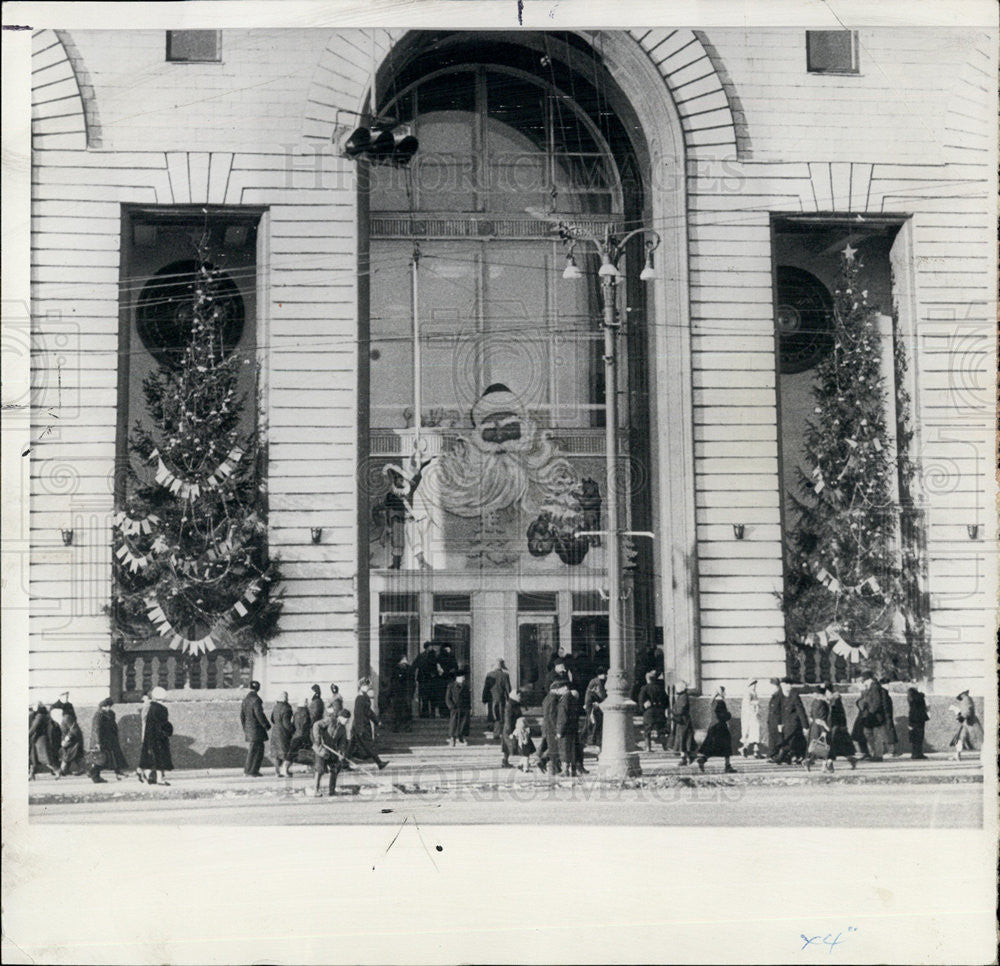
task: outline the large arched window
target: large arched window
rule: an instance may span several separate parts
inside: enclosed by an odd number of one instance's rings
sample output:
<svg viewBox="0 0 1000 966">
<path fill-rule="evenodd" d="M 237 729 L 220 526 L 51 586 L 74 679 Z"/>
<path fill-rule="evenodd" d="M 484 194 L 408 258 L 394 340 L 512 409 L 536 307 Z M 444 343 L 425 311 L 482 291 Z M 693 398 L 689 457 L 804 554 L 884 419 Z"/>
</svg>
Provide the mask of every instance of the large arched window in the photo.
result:
<svg viewBox="0 0 1000 966">
<path fill-rule="evenodd" d="M 622 223 L 625 216 L 621 180 L 610 148 L 598 125 L 567 95 L 552 84 L 513 67 L 462 63 L 423 76 L 390 100 L 382 113 L 411 126 L 421 145 L 409 168 L 373 167 L 370 196 L 371 223 L 370 396 L 371 428 L 402 429 L 415 423 L 415 371 L 420 371 L 421 423 L 427 427 L 460 425 L 488 385 L 505 384 L 523 403 L 533 418 L 550 428 L 603 426 L 604 387 L 600 355 L 600 306 L 595 273 L 579 284 L 561 280 L 565 252 L 541 214 L 590 221 L 597 231 L 607 222 Z M 419 339 L 419 363 L 415 366 L 414 339 Z M 414 259 L 418 296 L 414 306 Z"/>
</svg>

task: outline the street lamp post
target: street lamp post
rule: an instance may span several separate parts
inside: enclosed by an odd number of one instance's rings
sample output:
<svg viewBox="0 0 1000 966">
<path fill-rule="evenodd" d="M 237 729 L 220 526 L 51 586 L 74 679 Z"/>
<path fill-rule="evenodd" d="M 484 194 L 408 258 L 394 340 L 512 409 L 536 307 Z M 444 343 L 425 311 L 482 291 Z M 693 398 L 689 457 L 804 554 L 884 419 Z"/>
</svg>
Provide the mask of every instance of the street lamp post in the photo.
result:
<svg viewBox="0 0 1000 966">
<path fill-rule="evenodd" d="M 582 242 L 593 244 L 602 260 L 599 271 L 603 313 L 605 385 L 605 417 L 607 529 L 606 556 L 609 589 L 609 623 L 607 697 L 601 704 L 603 715 L 603 736 L 597 771 L 602 777 L 623 778 L 638 776 L 641 772 L 634 734 L 634 714 L 638 706 L 630 699 L 622 627 L 621 558 L 618 495 L 618 336 L 620 328 L 617 309 L 617 282 L 620 275 L 618 265 L 628 241 L 638 234 L 652 236 L 646 243 L 646 258 L 640 277 L 644 282 L 653 279 L 652 253 L 661 241 L 652 229 L 638 228 L 617 239 L 609 225 L 602 239 L 571 225 L 558 223 L 558 231 L 568 247 L 565 278 L 577 278 L 582 274 L 575 264 L 573 253 L 575 245 Z"/>
</svg>

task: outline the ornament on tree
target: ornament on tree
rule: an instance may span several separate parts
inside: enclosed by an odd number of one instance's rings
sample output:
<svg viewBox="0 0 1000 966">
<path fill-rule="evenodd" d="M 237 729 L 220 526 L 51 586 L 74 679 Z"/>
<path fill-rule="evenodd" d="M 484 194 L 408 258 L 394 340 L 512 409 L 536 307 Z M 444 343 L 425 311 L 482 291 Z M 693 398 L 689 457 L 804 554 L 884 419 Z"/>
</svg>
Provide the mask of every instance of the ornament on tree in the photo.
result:
<svg viewBox="0 0 1000 966">
<path fill-rule="evenodd" d="M 251 391 L 232 346 L 225 346 L 220 328 L 226 322 L 216 303 L 221 296 L 219 275 L 209 264 L 203 238 L 189 291 L 173 308 L 178 318 L 190 318 L 189 338 L 182 351 L 164 360 L 142 383 L 148 417 L 137 421 L 130 438 L 126 507 L 115 515 L 115 592 L 112 612 L 116 644 L 124 649 L 157 637 L 172 649 L 194 656 L 219 648 L 263 650 L 276 633 L 281 604 L 275 591 L 281 575 L 268 551 L 263 502 L 257 476 L 258 437 L 245 411 Z"/>
</svg>

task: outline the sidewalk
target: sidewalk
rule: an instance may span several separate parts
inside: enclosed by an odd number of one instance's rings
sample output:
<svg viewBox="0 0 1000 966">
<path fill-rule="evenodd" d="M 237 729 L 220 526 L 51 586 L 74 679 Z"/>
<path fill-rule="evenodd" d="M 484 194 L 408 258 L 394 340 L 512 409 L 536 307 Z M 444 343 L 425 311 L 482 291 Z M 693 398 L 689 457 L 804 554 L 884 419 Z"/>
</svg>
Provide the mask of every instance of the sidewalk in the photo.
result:
<svg viewBox="0 0 1000 966">
<path fill-rule="evenodd" d="M 340 793 L 359 794 L 374 791 L 385 797 L 446 793 L 459 790 L 492 791 L 509 788 L 515 796 L 521 789 L 553 786 L 587 788 L 610 784 L 638 788 L 744 786 L 790 787 L 816 783 L 882 785 L 966 784 L 983 782 L 983 769 L 977 756 L 955 762 L 944 753 L 932 753 L 926 761 L 911 761 L 908 757 L 892 758 L 880 763 L 860 762 L 855 771 L 845 762 L 837 759 L 832 775 L 815 766 L 810 773 L 801 766 L 778 766 L 766 761 L 732 758 L 738 774 L 722 775 L 722 760 L 710 759 L 703 775 L 695 765 L 678 767 L 677 758 L 658 752 L 640 754 L 642 776 L 622 782 L 608 782 L 597 777 L 596 759 L 589 753 L 585 763 L 590 773 L 576 778 L 499 768 L 500 749 L 488 743 L 457 748 L 439 746 L 411 748 L 408 753 L 385 752 L 388 767 L 380 772 L 372 765 L 358 765 L 341 775 L 337 785 Z M 177 770 L 168 774 L 169 786 L 140 784 L 133 771 L 119 782 L 112 772 L 104 772 L 105 784 L 94 784 L 85 775 L 57 779 L 42 775 L 29 785 L 29 806 L 105 801 L 146 801 L 154 799 L 229 799 L 239 797 L 278 798 L 312 793 L 314 779 L 310 765 L 297 764 L 290 779 L 278 778 L 267 765 L 260 778 L 247 778 L 240 769 Z"/>
</svg>

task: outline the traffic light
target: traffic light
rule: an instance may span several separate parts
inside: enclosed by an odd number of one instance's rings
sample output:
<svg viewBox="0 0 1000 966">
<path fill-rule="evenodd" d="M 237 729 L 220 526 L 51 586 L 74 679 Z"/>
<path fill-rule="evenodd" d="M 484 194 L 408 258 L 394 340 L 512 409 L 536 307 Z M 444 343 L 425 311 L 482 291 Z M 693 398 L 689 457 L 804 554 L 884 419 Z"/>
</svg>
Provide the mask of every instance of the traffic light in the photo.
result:
<svg viewBox="0 0 1000 966">
<path fill-rule="evenodd" d="M 356 128 L 343 144 L 343 154 L 350 159 L 365 158 L 375 164 L 389 164 L 397 166 L 407 166 L 420 146 L 418 140 L 407 127 L 398 128 L 373 126 Z"/>
</svg>

